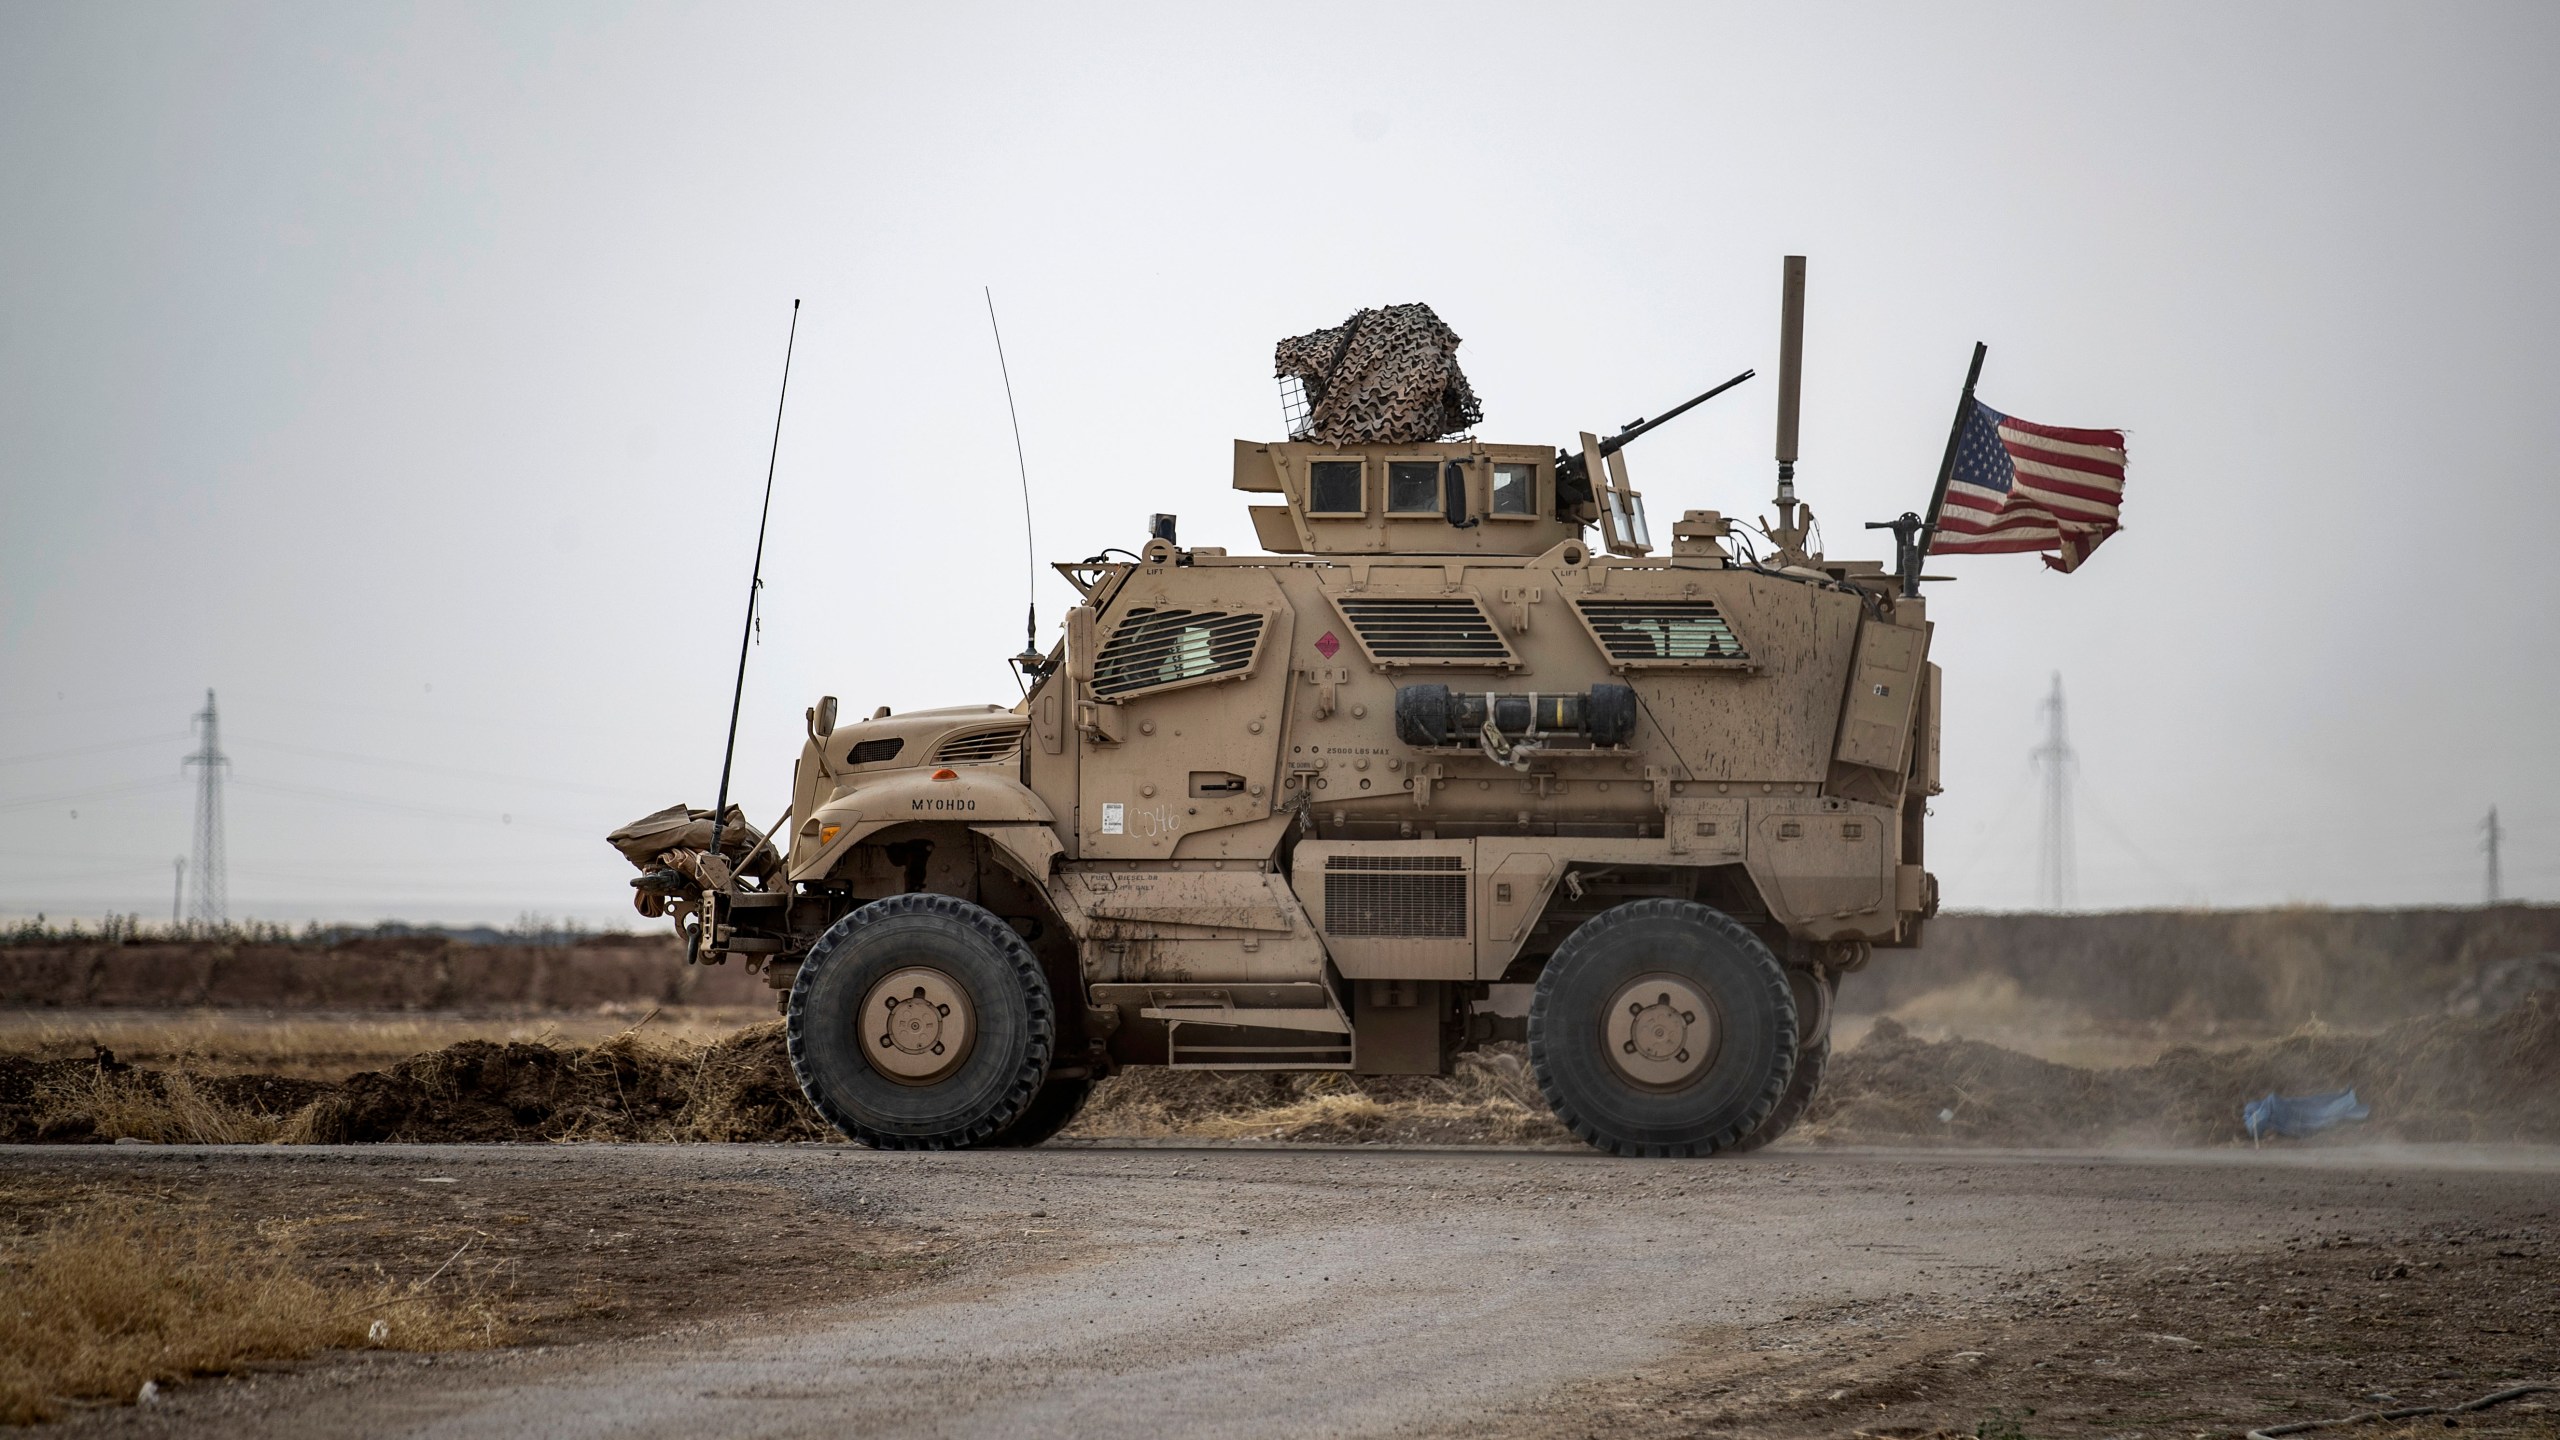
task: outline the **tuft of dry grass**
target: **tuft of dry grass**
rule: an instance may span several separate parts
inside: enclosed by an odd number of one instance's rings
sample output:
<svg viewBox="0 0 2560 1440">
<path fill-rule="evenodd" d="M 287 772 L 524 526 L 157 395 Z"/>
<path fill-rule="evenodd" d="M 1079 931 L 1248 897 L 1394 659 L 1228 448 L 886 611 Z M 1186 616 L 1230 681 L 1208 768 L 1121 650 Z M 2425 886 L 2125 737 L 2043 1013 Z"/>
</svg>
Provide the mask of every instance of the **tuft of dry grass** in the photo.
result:
<svg viewBox="0 0 2560 1440">
<path fill-rule="evenodd" d="M 508 1332 L 497 1302 L 452 1265 L 418 1282 L 328 1283 L 303 1269 L 292 1248 L 172 1207 L 127 1202 L 89 1211 L 0 1248 L 0 1423 L 26 1424 L 57 1417 L 73 1404 L 134 1400 L 144 1386 L 292 1359 L 335 1347 L 438 1351 L 496 1345 Z"/>
<path fill-rule="evenodd" d="M 85 1121 L 85 1134 L 100 1139 L 134 1139 L 157 1143 L 246 1144 L 276 1141 L 288 1124 L 285 1118 L 213 1095 L 184 1072 L 161 1075 L 91 1071 L 74 1078 L 50 1081 L 38 1088 L 36 1109 L 40 1125 Z"/>
</svg>

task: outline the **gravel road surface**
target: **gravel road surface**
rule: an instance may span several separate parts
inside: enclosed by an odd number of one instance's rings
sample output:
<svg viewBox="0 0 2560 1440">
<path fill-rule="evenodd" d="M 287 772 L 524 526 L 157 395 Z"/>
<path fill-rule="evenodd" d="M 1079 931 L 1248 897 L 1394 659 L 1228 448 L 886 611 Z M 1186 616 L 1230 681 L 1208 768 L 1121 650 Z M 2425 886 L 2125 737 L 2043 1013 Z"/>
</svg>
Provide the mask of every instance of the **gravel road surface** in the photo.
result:
<svg viewBox="0 0 2560 1440">
<path fill-rule="evenodd" d="M 19 1151 L 6 1163 L 83 1176 L 162 1174 L 213 1188 L 288 1164 L 394 1182 L 428 1177 L 457 1204 L 565 1205 L 596 1184 L 657 1192 L 673 1206 L 752 1183 L 828 1220 L 947 1240 L 950 1263 L 918 1284 L 849 1303 L 812 1293 L 639 1337 L 460 1356 L 349 1356 L 255 1379 L 183 1386 L 152 1408 L 90 1412 L 71 1431 L 263 1436 L 633 1437 L 914 1435 L 1096 1437 L 1548 1433 L 1557 1397 L 1680 1359 L 1708 1337 L 1746 1335 L 1812 1314 L 1962 1313 L 2049 1271 L 2271 1253 L 2313 1234 L 2411 1232 L 2497 1218 L 2546 1222 L 2560 1188 L 2560 1152 L 2355 1149 L 2105 1154 L 1797 1151 L 1701 1162 L 1623 1161 L 1586 1153 L 1280 1148 L 1068 1148 L 915 1156 L 833 1147 L 374 1147 L 348 1149 L 107 1147 Z M 734 1223 L 752 1237 L 771 1217 L 739 1212 Z"/>
</svg>

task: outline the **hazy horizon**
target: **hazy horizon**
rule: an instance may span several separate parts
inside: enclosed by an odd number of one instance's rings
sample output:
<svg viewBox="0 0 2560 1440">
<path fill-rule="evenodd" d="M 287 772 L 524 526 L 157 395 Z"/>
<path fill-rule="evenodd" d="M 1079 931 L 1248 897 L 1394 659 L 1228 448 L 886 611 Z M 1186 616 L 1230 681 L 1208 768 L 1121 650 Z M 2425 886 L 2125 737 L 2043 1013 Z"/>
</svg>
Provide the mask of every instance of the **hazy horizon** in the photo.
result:
<svg viewBox="0 0 2560 1440">
<path fill-rule="evenodd" d="M 0 713 L 0 916 L 168 915 L 172 860 L 190 848 L 189 715 L 221 696 L 233 917 L 506 924 L 522 913 L 642 927 L 606 829 L 715 787 L 789 307 L 804 297 L 734 789 L 760 825 L 783 806 L 805 705 L 833 692 L 850 712 L 1012 699 L 1026 589 L 1015 451 L 980 287 L 1001 310 L 1044 563 L 1136 544 L 1150 511 L 1178 513 L 1184 542 L 1253 550 L 1228 444 L 1279 431 L 1272 344 L 1370 305 L 1425 300 L 1457 329 L 1491 440 L 1551 444 L 1657 411 L 1747 366 L 1762 375 L 1628 451 L 1659 525 L 1687 506 L 1768 515 L 1780 257 L 1810 256 L 1801 485 L 1836 556 L 1883 558 L 1890 542 L 1859 527 L 1924 503 L 1971 344 L 1989 343 L 1982 398 L 2025 419 L 2130 431 L 2125 530 L 2071 577 L 2024 557 L 1944 557 L 1931 596 L 1946 741 L 1929 858 L 1952 909 L 2034 906 L 2039 701 L 2061 674 L 2077 753 L 2079 906 L 2477 903 L 2484 813 L 2500 808 L 2508 896 L 2560 901 L 2556 571 L 2560 291 L 2546 260 L 2560 204 L 2560 99 L 2540 70 L 2560 31 L 2547 6 L 1295 7 L 1284 16 L 1169 7 L 0 7 Z M 1046 645 L 1073 594 L 1044 568 L 1035 591 Z"/>
</svg>

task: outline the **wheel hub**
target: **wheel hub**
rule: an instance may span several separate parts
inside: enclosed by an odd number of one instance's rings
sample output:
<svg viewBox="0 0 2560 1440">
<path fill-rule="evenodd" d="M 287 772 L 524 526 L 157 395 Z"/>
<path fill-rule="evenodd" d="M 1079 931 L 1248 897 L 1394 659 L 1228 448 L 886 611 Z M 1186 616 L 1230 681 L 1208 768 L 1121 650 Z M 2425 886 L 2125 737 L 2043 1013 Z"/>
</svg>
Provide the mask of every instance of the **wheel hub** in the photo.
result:
<svg viewBox="0 0 2560 1440">
<path fill-rule="evenodd" d="M 1715 1006 L 1698 987 L 1679 977 L 1658 973 L 1639 977 L 1618 990 L 1606 1013 L 1606 1053 L 1620 1076 L 1641 1088 L 1660 1090 L 1678 1089 L 1694 1080 L 1713 1061 L 1721 1029 Z"/>
<path fill-rule="evenodd" d="M 873 985 L 862 1004 L 860 1026 L 866 1058 L 875 1070 L 898 1083 L 927 1085 L 950 1073 L 967 1058 L 975 1037 L 974 1015 L 965 990 L 947 974 L 934 968 L 917 966 L 896 970 Z"/>
</svg>

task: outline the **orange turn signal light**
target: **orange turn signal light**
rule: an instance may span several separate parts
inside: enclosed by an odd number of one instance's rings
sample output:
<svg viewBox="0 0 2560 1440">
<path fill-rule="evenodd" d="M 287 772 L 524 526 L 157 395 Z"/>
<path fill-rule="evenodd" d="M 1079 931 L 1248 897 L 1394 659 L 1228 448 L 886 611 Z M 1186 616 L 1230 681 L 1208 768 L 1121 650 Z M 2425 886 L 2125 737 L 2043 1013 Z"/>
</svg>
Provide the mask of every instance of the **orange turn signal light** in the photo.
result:
<svg viewBox="0 0 2560 1440">
<path fill-rule="evenodd" d="M 838 824 L 822 824 L 819 829 L 819 838 L 822 845 L 831 844 L 843 827 Z"/>
<path fill-rule="evenodd" d="M 958 776 L 955 770 L 947 768 L 935 770 L 931 778 L 936 781 L 943 781 L 956 780 Z"/>
</svg>

